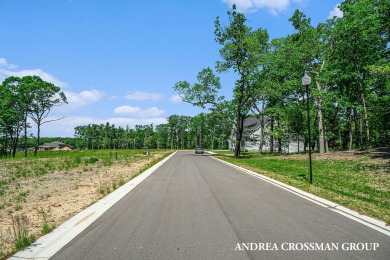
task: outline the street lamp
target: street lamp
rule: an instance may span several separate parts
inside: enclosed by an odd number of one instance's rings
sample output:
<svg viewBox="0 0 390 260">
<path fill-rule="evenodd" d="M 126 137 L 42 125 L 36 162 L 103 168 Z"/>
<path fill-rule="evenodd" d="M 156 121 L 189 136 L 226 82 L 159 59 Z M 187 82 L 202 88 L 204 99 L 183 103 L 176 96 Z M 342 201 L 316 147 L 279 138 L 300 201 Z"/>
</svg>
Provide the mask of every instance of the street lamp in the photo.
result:
<svg viewBox="0 0 390 260">
<path fill-rule="evenodd" d="M 306 71 L 305 70 L 305 74 L 302 78 L 302 83 L 306 88 L 307 107 L 308 128 L 308 133 L 309 151 L 309 156 L 310 174 L 310 184 L 312 184 L 312 165 L 311 146 L 311 141 L 310 122 L 310 116 L 309 97 L 309 87 L 311 83 L 311 77 L 307 75 Z"/>
</svg>

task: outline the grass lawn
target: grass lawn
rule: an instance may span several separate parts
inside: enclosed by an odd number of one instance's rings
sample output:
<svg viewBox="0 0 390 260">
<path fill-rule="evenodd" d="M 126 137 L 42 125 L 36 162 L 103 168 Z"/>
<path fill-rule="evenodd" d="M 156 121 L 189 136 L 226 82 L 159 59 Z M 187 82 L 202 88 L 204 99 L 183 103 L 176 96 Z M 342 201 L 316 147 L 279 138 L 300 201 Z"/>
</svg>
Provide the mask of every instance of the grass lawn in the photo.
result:
<svg viewBox="0 0 390 260">
<path fill-rule="evenodd" d="M 212 152 L 220 154 L 232 155 L 234 154 L 234 150 L 212 150 Z M 254 155 L 259 153 L 252 151 L 241 151 L 241 155 Z"/>
<path fill-rule="evenodd" d="M 219 157 L 223 160 L 227 161 L 272 178 L 311 193 L 339 204 L 363 214 L 369 215 L 390 224 L 390 182 L 389 159 L 376 158 L 372 155 L 364 154 L 358 156 L 349 154 L 345 156 L 323 155 L 315 154 L 313 160 L 313 183 L 311 186 L 307 180 L 309 178 L 308 167 L 309 169 L 308 155 L 265 155 L 251 154 L 243 158 L 223 157 Z M 306 179 L 301 175 L 305 175 Z"/>
</svg>

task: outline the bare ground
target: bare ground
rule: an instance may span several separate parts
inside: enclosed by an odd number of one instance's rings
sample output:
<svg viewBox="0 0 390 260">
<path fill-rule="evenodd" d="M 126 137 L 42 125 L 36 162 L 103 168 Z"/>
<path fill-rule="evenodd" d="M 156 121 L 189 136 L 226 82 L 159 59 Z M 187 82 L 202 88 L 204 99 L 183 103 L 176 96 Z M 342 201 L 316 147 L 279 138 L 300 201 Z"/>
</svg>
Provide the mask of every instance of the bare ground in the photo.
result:
<svg viewBox="0 0 390 260">
<path fill-rule="evenodd" d="M 44 224 L 46 217 L 46 222 L 51 225 L 57 226 L 64 222 L 81 211 L 97 201 L 126 181 L 130 180 L 133 176 L 137 174 L 151 162 L 156 159 L 163 157 L 165 153 L 157 153 L 135 162 L 130 165 L 117 161 L 110 166 L 105 166 L 99 161 L 93 165 L 86 167 L 79 167 L 75 169 L 66 171 L 57 171 L 42 176 L 16 180 L 8 190 L 0 198 L 0 205 L 3 205 L 0 211 L 0 255 L 10 253 L 13 247 L 14 239 L 12 217 L 19 216 L 26 216 L 28 220 L 27 226 L 30 234 L 34 235 L 37 238 L 41 236 L 41 230 Z"/>
<path fill-rule="evenodd" d="M 349 151 L 335 151 L 322 154 L 316 153 L 312 153 L 312 157 L 316 159 L 325 159 L 346 160 L 363 161 L 372 163 L 387 164 L 390 166 L 390 148 L 386 147 L 380 148 L 373 148 L 365 150 L 357 150 L 357 149 Z M 281 156 L 276 157 L 277 160 L 282 158 L 287 159 L 300 159 L 304 160 L 308 158 L 308 153 L 306 154 L 284 154 Z M 222 156 L 234 157 L 234 154 L 226 154 Z M 246 156 L 251 157 L 251 155 L 243 155 L 244 158 Z"/>
</svg>

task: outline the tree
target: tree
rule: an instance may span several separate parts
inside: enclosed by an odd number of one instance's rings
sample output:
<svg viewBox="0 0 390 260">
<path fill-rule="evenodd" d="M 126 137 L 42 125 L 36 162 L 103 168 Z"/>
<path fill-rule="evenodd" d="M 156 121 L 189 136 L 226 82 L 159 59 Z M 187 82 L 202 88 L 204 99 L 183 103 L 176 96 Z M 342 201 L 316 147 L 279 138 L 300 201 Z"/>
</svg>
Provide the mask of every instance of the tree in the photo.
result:
<svg viewBox="0 0 390 260">
<path fill-rule="evenodd" d="M 218 16 L 215 22 L 215 41 L 221 45 L 220 54 L 223 60 L 218 62 L 216 67 L 218 72 L 225 72 L 231 70 L 238 74 L 239 78 L 236 82 L 233 92 L 233 103 L 236 108 L 236 113 L 235 120 L 237 125 L 236 130 L 236 135 L 234 156 L 238 157 L 240 153 L 244 127 L 244 122 L 247 117 L 252 105 L 251 98 L 254 94 L 256 90 L 256 84 L 253 84 L 255 76 L 259 68 L 264 63 L 263 55 L 266 50 L 268 38 L 268 34 L 266 30 L 258 29 L 253 31 L 251 27 L 245 26 L 246 18 L 243 14 L 236 12 L 236 6 L 232 5 L 233 12 L 227 12 L 230 22 L 229 26 L 222 26 Z"/>
<path fill-rule="evenodd" d="M 40 138 L 41 126 L 46 123 L 47 123 L 59 120 L 63 118 L 49 120 L 45 120 L 54 106 L 62 104 L 68 102 L 64 93 L 60 91 L 60 88 L 51 83 L 43 81 L 38 76 L 34 76 L 28 79 L 28 84 L 32 87 L 28 88 L 33 91 L 34 95 L 31 101 L 29 114 L 31 118 L 35 123 L 37 127 L 37 142 L 34 151 L 34 155 L 36 155 L 38 148 L 40 144 Z"/>
<path fill-rule="evenodd" d="M 359 125 L 358 121 L 364 120 L 366 135 L 365 142 L 368 147 L 371 146 L 370 121 L 368 114 L 368 109 L 370 105 L 367 101 L 367 97 L 373 94 L 382 92 L 383 85 L 372 84 L 372 75 L 370 72 L 370 66 L 375 65 L 380 65 L 389 60 L 388 43 L 388 18 L 386 18 L 386 7 L 389 7 L 389 2 L 385 0 L 346 0 L 339 7 L 344 16 L 333 21 L 334 25 L 330 33 L 327 47 L 331 50 L 330 61 L 327 68 L 333 79 L 331 79 L 333 90 L 337 95 L 338 103 L 345 108 L 346 128 L 343 135 L 343 148 L 349 143 L 349 149 L 352 149 L 353 143 L 362 145 L 363 139 L 359 130 Z"/>
<path fill-rule="evenodd" d="M 210 68 L 206 68 L 197 74 L 197 78 L 198 82 L 191 86 L 189 82 L 185 81 L 181 81 L 177 82 L 174 86 L 174 90 L 178 92 L 183 101 L 193 104 L 194 106 L 198 106 L 203 108 L 207 105 L 215 105 L 224 97 L 218 97 L 218 92 L 221 87 L 220 82 L 220 78 L 216 76 Z"/>
<path fill-rule="evenodd" d="M 0 87 L 0 124 L 1 130 L 3 134 L 3 139 L 1 152 L 1 156 L 7 156 L 7 150 L 10 145 L 12 151 L 9 156 L 15 156 L 18 142 L 20 134 L 23 128 L 23 114 L 18 102 L 17 101 L 17 94 L 12 83 L 13 80 L 5 80 Z"/>
<path fill-rule="evenodd" d="M 255 92 L 256 86 L 254 83 L 255 75 L 262 64 L 262 56 L 266 49 L 268 38 L 268 34 L 266 30 L 259 29 L 254 31 L 249 27 L 245 25 L 246 19 L 243 14 L 236 12 L 236 6 L 233 4 L 233 11 L 228 13 L 230 23 L 228 27 L 222 25 L 217 17 L 215 24 L 215 40 L 221 45 L 220 54 L 223 60 L 218 62 L 216 66 L 218 72 L 224 72 L 232 70 L 239 75 L 238 79 L 233 90 L 233 99 L 229 104 L 233 104 L 236 114 L 235 118 L 236 132 L 236 142 L 234 156 L 238 157 L 240 153 L 244 121 L 250 111 L 252 102 L 251 98 Z M 215 76 L 210 68 L 201 71 L 198 75 L 198 82 L 192 86 L 186 81 L 181 81 L 175 84 L 174 89 L 179 92 L 184 101 L 203 108 L 208 104 L 218 107 L 218 104 L 224 101 L 224 97 L 218 97 L 218 90 L 221 88 L 219 78 Z"/>
<path fill-rule="evenodd" d="M 325 152 L 325 139 L 324 126 L 323 103 L 324 105 L 323 96 L 323 91 L 321 81 L 322 72 L 326 61 L 323 54 L 322 47 L 320 43 L 318 30 L 310 25 L 310 18 L 307 18 L 303 13 L 298 10 L 296 10 L 293 16 L 289 20 L 293 25 L 297 32 L 290 37 L 296 51 L 294 53 L 298 56 L 294 57 L 300 62 L 302 67 L 298 67 L 313 74 L 317 89 L 317 91 L 313 93 L 316 98 L 318 121 L 319 150 L 320 154 Z"/>
<path fill-rule="evenodd" d="M 15 156 L 20 133 L 24 128 L 25 136 L 25 145 L 27 144 L 27 128 L 29 127 L 27 121 L 27 117 L 29 110 L 29 104 L 32 99 L 29 87 L 28 85 L 24 84 L 24 80 L 18 77 L 11 76 L 4 80 L 2 85 L 3 107 L 4 114 L 2 120 L 8 132 L 8 135 L 12 143 L 12 156 Z M 27 156 L 27 148 L 25 147 L 25 156 Z M 4 108 L 7 106 L 9 108 Z"/>
</svg>

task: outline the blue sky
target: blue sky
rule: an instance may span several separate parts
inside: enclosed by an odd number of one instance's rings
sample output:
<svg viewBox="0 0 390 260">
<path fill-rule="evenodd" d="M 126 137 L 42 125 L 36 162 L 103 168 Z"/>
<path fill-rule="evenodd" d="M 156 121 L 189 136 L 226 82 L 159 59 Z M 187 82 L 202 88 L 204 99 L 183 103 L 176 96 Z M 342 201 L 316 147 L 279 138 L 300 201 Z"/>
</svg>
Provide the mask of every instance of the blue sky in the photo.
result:
<svg viewBox="0 0 390 260">
<path fill-rule="evenodd" d="M 216 61 L 220 59 L 218 51 L 220 47 L 214 40 L 214 21 L 218 15 L 227 25 L 227 13 L 234 1 L 240 11 L 245 13 L 248 19 L 248 25 L 255 29 L 260 28 L 267 29 L 271 38 L 280 37 L 293 33 L 293 28 L 288 21 L 295 9 L 299 9 L 312 19 L 313 26 L 323 22 L 331 15 L 341 15 L 335 8 L 342 0 L 132 0 L 0 0 L 0 81 L 11 75 L 17 76 L 36 75 L 61 87 L 67 96 L 69 104 L 56 107 L 50 114 L 50 119 L 67 116 L 60 121 L 46 124 L 42 130 L 42 136 L 73 136 L 75 126 L 93 123 L 99 124 L 107 122 L 117 125 L 133 127 L 137 124 L 158 124 L 165 123 L 167 117 L 173 114 L 193 116 L 203 111 L 179 100 L 172 87 L 177 81 L 184 80 L 194 83 L 198 72 L 207 67 L 214 68 Z M 236 76 L 230 74 L 221 74 L 222 87 L 221 94 L 230 97 Z M 35 129 L 31 128 L 31 133 L 35 135 Z"/>
</svg>

